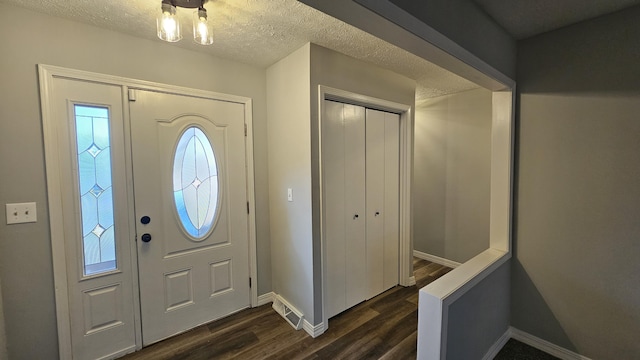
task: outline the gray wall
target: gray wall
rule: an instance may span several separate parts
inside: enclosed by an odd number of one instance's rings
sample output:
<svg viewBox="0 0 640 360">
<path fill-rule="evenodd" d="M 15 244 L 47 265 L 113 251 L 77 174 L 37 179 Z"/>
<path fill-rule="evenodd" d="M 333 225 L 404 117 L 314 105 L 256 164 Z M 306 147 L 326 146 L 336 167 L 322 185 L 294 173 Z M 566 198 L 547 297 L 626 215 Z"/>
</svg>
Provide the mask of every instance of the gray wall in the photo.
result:
<svg viewBox="0 0 640 360">
<path fill-rule="evenodd" d="M 509 261 L 497 269 L 449 306 L 446 355 L 446 359 L 482 359 L 487 352 L 508 329 L 510 321 L 508 310 L 510 306 L 509 286 L 510 278 Z"/>
<path fill-rule="evenodd" d="M 314 282 L 311 200 L 311 185 L 312 179 L 310 161 L 311 157 L 310 128 L 309 122 L 310 114 L 310 43 L 302 47 L 267 69 L 268 128 L 269 144 L 269 165 L 271 226 L 273 273 L 273 291 L 302 312 L 307 321 L 314 324 L 314 297 L 313 288 Z M 293 202 L 287 202 L 287 188 L 293 190 Z"/>
<path fill-rule="evenodd" d="M 491 154 L 492 93 L 485 89 L 477 89 L 456 94 L 425 100 L 416 107 L 415 121 L 414 184 L 414 249 L 432 255 L 462 263 L 489 248 L 489 211 Z"/>
<path fill-rule="evenodd" d="M 8 350 L 11 359 L 52 359 L 58 354 L 51 252 L 45 182 L 43 144 L 36 64 L 41 63 L 202 89 L 250 97 L 253 103 L 258 249 L 258 293 L 271 292 L 266 129 L 266 77 L 265 70 L 214 58 L 206 55 L 180 49 L 160 41 L 148 41 L 78 23 L 59 19 L 0 3 L 0 41 L 3 47 L 0 62 L 2 77 L 0 88 L 0 203 L 4 219 L 4 203 L 35 201 L 38 206 L 38 222 L 31 224 L 7 225 L 0 220 L 0 271 Z"/>
<path fill-rule="evenodd" d="M 316 298 L 321 298 L 322 294 L 321 270 L 320 223 L 320 164 L 318 151 L 320 136 L 319 131 L 318 86 L 322 85 L 362 95 L 410 106 L 413 110 L 415 103 L 415 97 L 416 85 L 415 81 L 403 76 L 317 45 L 311 44 L 311 145 L 312 152 L 311 157 L 313 177 L 313 207 L 314 265 L 315 293 Z M 316 316 L 319 317 L 323 310 L 316 305 Z M 413 271 L 413 265 L 409 261 L 410 270 Z M 408 120 L 413 124 L 413 119 Z"/>
<path fill-rule="evenodd" d="M 4 319 L 4 313 L 2 304 L 2 300 L 1 281 L 0 284 L 0 360 L 6 360 L 8 357 L 6 350 L 6 339 Z"/>
<path fill-rule="evenodd" d="M 640 7 L 627 10 L 532 38 L 520 43 L 518 58 L 519 113 L 515 249 L 512 265 L 512 326 L 593 359 L 640 359 L 640 285 L 640 261 L 640 137 Z"/>
<path fill-rule="evenodd" d="M 390 1 L 449 38 L 500 72 L 513 79 L 516 73 L 516 42 L 508 35 L 472 1 L 458 0 L 417 1 L 405 0 L 390 0 Z M 480 284 L 478 288 L 464 295 L 449 310 L 450 321 L 448 331 L 448 349 L 450 358 L 478 358 L 484 355 L 490 347 L 505 331 L 509 322 L 508 297 L 510 283 L 504 279 L 510 268 L 510 262 L 506 262 Z M 474 306 L 474 300 L 490 297 L 492 293 L 499 293 L 503 296 L 498 303 L 492 304 L 494 310 L 483 314 L 477 312 L 486 310 L 485 306 L 490 304 L 486 299 Z M 468 317 L 471 313 L 478 317 L 478 323 L 490 325 L 487 332 L 475 326 L 468 329 L 469 324 Z M 450 348 L 456 345 L 460 347 L 455 349 Z"/>
<path fill-rule="evenodd" d="M 506 76 L 515 79 L 516 75 L 516 63 L 517 43 L 491 18 L 476 4 L 472 1 L 464 0 L 445 0 L 423 1 L 401 0 L 385 0 L 394 4 L 459 45 Z"/>
<path fill-rule="evenodd" d="M 319 170 L 320 164 L 318 151 L 319 137 L 319 85 L 322 85 L 354 93 L 410 106 L 413 110 L 415 103 L 415 81 L 393 72 L 311 43 L 311 91 L 310 95 L 311 107 L 311 120 L 310 124 L 312 156 L 311 160 L 312 178 L 313 221 L 314 255 L 314 294 L 315 299 L 321 299 L 321 276 L 320 211 L 320 181 Z M 322 311 L 320 302 L 316 302 L 316 324 L 320 323 Z M 413 119 L 408 120 L 413 124 Z"/>
<path fill-rule="evenodd" d="M 319 118 L 318 84 L 413 106 L 415 97 L 415 82 L 400 75 L 314 44 L 307 44 L 267 69 L 267 82 L 269 137 L 271 227 L 274 291 L 281 295 L 295 307 L 302 311 L 312 326 L 322 323 L 322 294 L 319 190 L 318 124 Z M 293 202 L 287 202 L 286 193 L 288 186 L 293 190 Z"/>
<path fill-rule="evenodd" d="M 473 1 L 465 0 L 432 0 L 426 1 L 404 0 L 389 0 L 394 4 L 455 42 L 479 58 L 511 78 L 515 78 L 516 50 L 516 42 L 490 17 Z"/>
</svg>

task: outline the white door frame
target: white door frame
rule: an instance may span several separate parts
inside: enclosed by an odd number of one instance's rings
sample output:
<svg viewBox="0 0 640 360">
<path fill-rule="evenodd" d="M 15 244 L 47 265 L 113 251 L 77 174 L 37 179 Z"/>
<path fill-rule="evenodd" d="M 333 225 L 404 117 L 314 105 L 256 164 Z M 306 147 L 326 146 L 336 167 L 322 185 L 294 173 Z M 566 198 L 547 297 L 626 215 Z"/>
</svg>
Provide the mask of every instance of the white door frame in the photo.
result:
<svg viewBox="0 0 640 360">
<path fill-rule="evenodd" d="M 412 188 L 413 149 L 414 129 L 413 109 L 411 105 L 403 104 L 325 86 L 319 85 L 318 107 L 319 111 L 318 131 L 319 139 L 318 143 L 320 187 L 320 222 L 322 281 L 322 316 L 324 327 L 323 332 L 329 328 L 328 314 L 326 309 L 328 288 L 327 279 L 327 254 L 325 234 L 325 223 L 323 199 L 323 192 L 322 141 L 322 127 L 324 115 L 324 100 L 333 100 L 396 113 L 400 113 L 400 141 L 399 196 L 399 284 L 403 286 L 409 286 L 416 285 L 412 270 L 413 247 L 412 240 L 412 201 L 411 196 Z"/>
<path fill-rule="evenodd" d="M 53 82 L 55 78 L 61 78 L 119 86 L 123 89 L 123 106 L 127 109 L 129 89 L 137 89 L 238 103 L 245 105 L 245 122 L 247 129 L 245 144 L 247 171 L 247 197 L 249 208 L 249 272 L 252 279 L 257 279 L 254 169 L 253 154 L 252 99 L 244 97 L 121 77 L 83 71 L 48 65 L 38 64 L 44 142 L 49 221 L 51 237 L 53 263 L 59 354 L 60 359 L 72 359 L 70 311 L 68 296 L 68 281 L 67 276 L 62 204 L 60 189 L 64 185 L 61 180 L 62 176 L 59 170 L 59 148 L 56 125 L 59 120 L 55 118 L 52 103 Z M 134 288 L 134 298 L 136 330 L 136 351 L 142 347 L 140 310 L 138 284 L 137 246 L 135 241 L 130 241 L 130 248 L 133 273 L 131 274 Z M 128 206 L 133 210 L 133 168 L 131 154 L 129 110 L 124 112 L 126 170 L 127 194 L 129 199 Z M 258 305 L 257 284 L 254 283 L 250 290 L 252 307 Z M 129 237 L 135 240 L 135 226 L 131 226 Z M 135 224 L 134 212 L 130 211 L 129 224 Z"/>
</svg>

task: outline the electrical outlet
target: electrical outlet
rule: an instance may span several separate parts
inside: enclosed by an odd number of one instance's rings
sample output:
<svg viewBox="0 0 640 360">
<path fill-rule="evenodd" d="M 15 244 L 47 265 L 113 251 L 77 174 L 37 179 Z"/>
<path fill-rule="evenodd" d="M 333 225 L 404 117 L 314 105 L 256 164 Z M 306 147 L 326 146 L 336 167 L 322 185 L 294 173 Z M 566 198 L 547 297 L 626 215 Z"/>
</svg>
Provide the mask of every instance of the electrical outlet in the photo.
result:
<svg viewBox="0 0 640 360">
<path fill-rule="evenodd" d="M 6 204 L 6 218 L 7 224 L 29 223 L 37 221 L 37 210 L 35 201 L 28 203 L 18 203 Z"/>
</svg>

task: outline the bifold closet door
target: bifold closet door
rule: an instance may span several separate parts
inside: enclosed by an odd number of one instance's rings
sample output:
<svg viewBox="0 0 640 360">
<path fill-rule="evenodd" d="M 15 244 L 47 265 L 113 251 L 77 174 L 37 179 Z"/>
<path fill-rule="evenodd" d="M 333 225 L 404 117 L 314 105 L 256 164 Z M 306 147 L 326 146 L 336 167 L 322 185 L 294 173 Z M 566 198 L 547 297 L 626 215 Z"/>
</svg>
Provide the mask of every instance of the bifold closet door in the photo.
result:
<svg viewBox="0 0 640 360">
<path fill-rule="evenodd" d="M 322 128 L 323 195 L 324 235 L 326 243 L 327 304 L 325 308 L 331 317 L 396 285 L 398 281 L 399 207 L 399 115 L 326 100 Z"/>
<path fill-rule="evenodd" d="M 325 101 L 325 113 L 323 118 L 322 153 L 324 184 L 324 204 L 326 251 L 327 256 L 326 265 L 328 287 L 326 310 L 331 317 L 367 299 L 366 248 L 366 239 L 365 198 L 366 194 L 365 179 L 365 108 L 331 101 Z"/>
<path fill-rule="evenodd" d="M 398 274 L 399 218 L 399 129 L 400 119 L 398 114 L 369 109 L 366 109 L 366 224 L 367 283 L 368 293 L 367 299 L 373 297 L 398 284 Z"/>
</svg>

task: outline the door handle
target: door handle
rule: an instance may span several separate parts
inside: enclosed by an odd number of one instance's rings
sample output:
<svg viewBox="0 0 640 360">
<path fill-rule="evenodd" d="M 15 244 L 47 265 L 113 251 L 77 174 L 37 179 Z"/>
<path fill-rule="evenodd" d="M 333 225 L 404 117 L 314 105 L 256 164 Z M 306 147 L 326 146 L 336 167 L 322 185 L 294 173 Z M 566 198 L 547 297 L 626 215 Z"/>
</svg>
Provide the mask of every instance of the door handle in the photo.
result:
<svg viewBox="0 0 640 360">
<path fill-rule="evenodd" d="M 145 225 L 150 223 L 151 220 L 150 217 L 145 215 L 141 217 L 140 222 Z"/>
<path fill-rule="evenodd" d="M 379 216 L 380 214 L 379 210 L 378 212 L 377 210 L 375 213 L 375 216 Z"/>
<path fill-rule="evenodd" d="M 146 233 L 141 236 L 141 240 L 146 243 L 150 242 L 152 238 L 152 236 L 148 233 Z"/>
<path fill-rule="evenodd" d="M 355 214 L 353 218 L 354 220 L 358 219 L 359 215 L 357 214 Z"/>
</svg>

